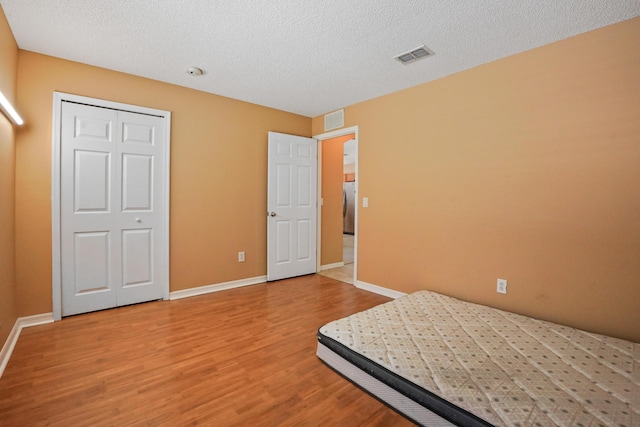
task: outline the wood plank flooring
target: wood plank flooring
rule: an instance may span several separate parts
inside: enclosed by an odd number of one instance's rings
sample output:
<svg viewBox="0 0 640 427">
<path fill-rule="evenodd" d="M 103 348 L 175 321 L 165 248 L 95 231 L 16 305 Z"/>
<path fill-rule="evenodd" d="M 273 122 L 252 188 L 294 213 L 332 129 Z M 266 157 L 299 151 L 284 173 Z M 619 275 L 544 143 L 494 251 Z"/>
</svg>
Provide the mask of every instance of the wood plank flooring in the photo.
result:
<svg viewBox="0 0 640 427">
<path fill-rule="evenodd" d="M 24 329 L 0 382 L 0 426 L 147 426 L 166 425 L 177 426 L 200 425 L 231 426 L 409 426 L 413 424 L 330 369 L 315 356 L 317 328 L 325 323 L 384 302 L 389 299 L 319 275 L 312 275 L 262 284 L 173 301 L 159 301 L 70 317 L 56 323 Z"/>
</svg>

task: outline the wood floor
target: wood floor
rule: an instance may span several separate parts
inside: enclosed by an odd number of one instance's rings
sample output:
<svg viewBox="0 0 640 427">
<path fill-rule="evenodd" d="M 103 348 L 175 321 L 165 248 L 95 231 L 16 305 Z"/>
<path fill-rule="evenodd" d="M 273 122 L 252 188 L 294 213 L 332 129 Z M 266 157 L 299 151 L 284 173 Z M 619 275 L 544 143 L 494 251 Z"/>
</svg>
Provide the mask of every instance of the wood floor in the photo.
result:
<svg viewBox="0 0 640 427">
<path fill-rule="evenodd" d="M 384 302 L 389 299 L 322 276 L 312 275 L 173 301 L 154 302 L 66 318 L 60 322 L 24 329 L 0 382 L 0 426 L 74 426 L 123 425 L 150 426 L 162 425 L 269 426 L 411 426 L 410 422 L 331 370 L 315 356 L 317 328 L 330 321 Z"/>
</svg>

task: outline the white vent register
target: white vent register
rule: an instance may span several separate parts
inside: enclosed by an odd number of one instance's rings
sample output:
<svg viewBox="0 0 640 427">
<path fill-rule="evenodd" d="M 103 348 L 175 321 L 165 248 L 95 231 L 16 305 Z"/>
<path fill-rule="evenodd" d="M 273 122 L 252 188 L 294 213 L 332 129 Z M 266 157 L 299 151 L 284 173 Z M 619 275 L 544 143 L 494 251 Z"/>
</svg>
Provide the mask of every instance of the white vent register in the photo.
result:
<svg viewBox="0 0 640 427">
<path fill-rule="evenodd" d="M 418 60 L 426 58 L 435 55 L 433 51 L 423 45 L 412 50 L 399 55 L 394 58 L 404 65 L 412 63 Z"/>
<path fill-rule="evenodd" d="M 344 127 L 344 109 L 343 109 L 324 115 L 324 131 L 328 131 L 330 130 Z"/>
</svg>

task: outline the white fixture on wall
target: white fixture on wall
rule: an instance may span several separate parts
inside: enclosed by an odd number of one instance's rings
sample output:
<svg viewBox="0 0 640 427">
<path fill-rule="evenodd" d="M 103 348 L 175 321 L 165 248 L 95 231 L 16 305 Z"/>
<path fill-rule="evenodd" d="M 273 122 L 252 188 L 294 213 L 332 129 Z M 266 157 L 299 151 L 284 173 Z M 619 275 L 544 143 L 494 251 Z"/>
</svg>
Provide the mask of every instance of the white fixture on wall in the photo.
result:
<svg viewBox="0 0 640 427">
<path fill-rule="evenodd" d="M 25 122 L 23 120 L 11 104 L 4 95 L 0 91 L 0 105 L 6 116 L 17 125 L 21 125 Z"/>
<path fill-rule="evenodd" d="M 498 293 L 505 294 L 507 293 L 507 280 L 505 279 L 499 279 L 501 278 L 497 279 L 497 286 L 496 290 Z"/>
<path fill-rule="evenodd" d="M 340 128 L 344 127 L 344 109 L 343 109 L 324 115 L 324 131 Z"/>
</svg>

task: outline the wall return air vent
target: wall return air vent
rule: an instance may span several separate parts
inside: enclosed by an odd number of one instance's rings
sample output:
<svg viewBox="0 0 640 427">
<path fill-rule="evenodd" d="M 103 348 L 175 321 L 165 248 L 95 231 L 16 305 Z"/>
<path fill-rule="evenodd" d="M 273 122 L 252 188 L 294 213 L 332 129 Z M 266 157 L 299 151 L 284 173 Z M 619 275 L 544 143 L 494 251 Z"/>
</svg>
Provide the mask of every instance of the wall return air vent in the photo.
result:
<svg viewBox="0 0 640 427">
<path fill-rule="evenodd" d="M 394 58 L 401 63 L 405 65 L 415 62 L 418 60 L 423 59 L 435 55 L 435 53 L 424 45 L 419 47 L 405 53 L 399 55 Z"/>
<path fill-rule="evenodd" d="M 344 109 L 343 109 L 324 115 L 324 131 L 340 128 L 344 127 Z"/>
</svg>

